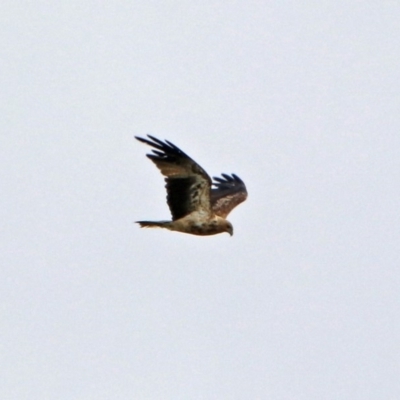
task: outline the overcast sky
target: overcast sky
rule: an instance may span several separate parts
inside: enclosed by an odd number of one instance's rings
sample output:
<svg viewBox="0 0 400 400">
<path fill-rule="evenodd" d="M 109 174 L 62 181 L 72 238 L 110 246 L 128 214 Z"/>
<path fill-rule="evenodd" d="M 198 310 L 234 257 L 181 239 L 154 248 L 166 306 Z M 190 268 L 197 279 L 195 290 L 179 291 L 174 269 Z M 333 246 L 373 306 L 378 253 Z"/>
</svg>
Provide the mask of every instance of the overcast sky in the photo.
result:
<svg viewBox="0 0 400 400">
<path fill-rule="evenodd" d="M 387 400 L 400 399 L 400 4 L 396 1 L 151 1 L 4 1 L 0 8 L 1 55 L 0 216 L 0 314 L 0 398 L 6 400 L 187 400 Z M 162 176 L 145 155 L 150 149 L 133 138 L 149 134 L 176 143 L 213 176 L 234 172 L 246 182 L 250 197 L 229 216 L 236 234 L 199 237 L 155 229 L 141 229 L 133 221 L 169 219 Z"/>
</svg>

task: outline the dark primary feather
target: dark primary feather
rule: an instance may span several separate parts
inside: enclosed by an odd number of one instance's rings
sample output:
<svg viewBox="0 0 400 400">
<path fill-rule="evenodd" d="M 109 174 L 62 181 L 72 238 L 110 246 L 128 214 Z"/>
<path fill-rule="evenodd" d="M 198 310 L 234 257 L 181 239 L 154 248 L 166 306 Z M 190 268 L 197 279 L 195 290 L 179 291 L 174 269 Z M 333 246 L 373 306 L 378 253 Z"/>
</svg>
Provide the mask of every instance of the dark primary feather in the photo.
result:
<svg viewBox="0 0 400 400">
<path fill-rule="evenodd" d="M 164 142 L 152 136 L 148 135 L 149 140 L 137 136 L 136 139 L 156 149 L 152 149 L 152 154 L 148 154 L 147 157 L 152 160 L 166 178 L 167 202 L 171 211 L 173 221 L 200 209 L 210 211 L 210 197 L 211 179 L 202 167 L 176 146 L 168 141 Z"/>
<path fill-rule="evenodd" d="M 212 210 L 215 214 L 225 218 L 237 205 L 246 200 L 248 194 L 244 183 L 237 175 L 233 174 L 231 176 L 227 174 L 221 174 L 223 178 L 214 177 L 214 182 L 212 183 L 214 187 L 211 191 L 211 204 Z"/>
<path fill-rule="evenodd" d="M 189 156 L 172 143 L 168 141 L 164 142 L 150 135 L 147 135 L 151 140 L 139 137 L 134 137 L 138 140 L 142 142 L 159 150 L 152 150 L 153 154 L 146 155 L 152 160 L 161 159 L 168 162 L 177 162 L 180 158 L 189 159 L 191 160 Z"/>
</svg>

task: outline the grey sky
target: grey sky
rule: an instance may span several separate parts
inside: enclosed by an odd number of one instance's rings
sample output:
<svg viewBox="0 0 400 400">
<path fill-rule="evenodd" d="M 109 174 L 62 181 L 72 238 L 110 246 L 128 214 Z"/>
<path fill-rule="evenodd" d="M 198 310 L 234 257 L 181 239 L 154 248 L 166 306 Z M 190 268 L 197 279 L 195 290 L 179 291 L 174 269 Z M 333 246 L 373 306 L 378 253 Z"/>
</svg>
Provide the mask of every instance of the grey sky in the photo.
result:
<svg viewBox="0 0 400 400">
<path fill-rule="evenodd" d="M 160 399 L 383 400 L 400 398 L 400 259 L 399 255 L 400 161 L 400 5 L 393 1 L 308 1 L 279 1 L 194 1 L 32 2 L 3 1 L 0 16 L 1 65 L 0 184 L 4 192 L 0 199 L 1 322 L 0 395 L 2 399 L 56 400 Z M 246 182 L 250 197 L 229 216 L 236 234 L 202 238 L 159 230 L 140 230 L 135 219 L 169 219 L 162 176 L 145 156 L 148 149 L 132 137 L 149 133 L 177 144 L 212 175 L 235 172 Z"/>
</svg>

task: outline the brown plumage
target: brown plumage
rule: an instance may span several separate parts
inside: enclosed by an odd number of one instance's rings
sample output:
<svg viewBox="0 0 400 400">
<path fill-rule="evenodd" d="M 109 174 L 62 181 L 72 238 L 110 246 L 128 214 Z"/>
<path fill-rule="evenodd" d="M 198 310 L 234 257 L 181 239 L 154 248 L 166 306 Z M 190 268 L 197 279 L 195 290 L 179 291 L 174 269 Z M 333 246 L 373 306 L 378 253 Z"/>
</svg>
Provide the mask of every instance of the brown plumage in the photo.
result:
<svg viewBox="0 0 400 400">
<path fill-rule="evenodd" d="M 172 215 L 172 221 L 138 221 L 141 227 L 160 227 L 175 231 L 204 236 L 227 232 L 233 235 L 233 226 L 226 218 L 233 208 L 247 199 L 247 191 L 244 182 L 234 174 L 230 175 L 222 174 L 222 178 L 214 178 L 214 183 L 203 168 L 176 146 L 168 141 L 164 142 L 148 134 L 150 140 L 136 136 L 136 139 L 154 148 L 151 154 L 147 154 L 148 158 L 153 161 L 165 177 L 167 193 L 167 202 Z"/>
</svg>

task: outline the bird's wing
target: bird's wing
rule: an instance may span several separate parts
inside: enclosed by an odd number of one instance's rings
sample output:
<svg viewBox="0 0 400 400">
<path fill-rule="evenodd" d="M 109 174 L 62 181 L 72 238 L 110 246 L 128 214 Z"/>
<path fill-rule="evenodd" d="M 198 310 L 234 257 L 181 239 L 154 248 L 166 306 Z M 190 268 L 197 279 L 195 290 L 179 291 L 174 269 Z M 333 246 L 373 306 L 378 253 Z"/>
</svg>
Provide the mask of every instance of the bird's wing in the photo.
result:
<svg viewBox="0 0 400 400">
<path fill-rule="evenodd" d="M 154 148 L 151 154 L 147 154 L 148 158 L 153 161 L 165 177 L 167 193 L 167 202 L 171 212 L 173 221 L 181 218 L 195 211 L 203 211 L 211 213 L 210 195 L 211 185 L 211 179 L 202 167 L 176 146 L 168 141 L 164 142 L 152 136 L 147 135 L 150 140 L 136 136 L 136 139 Z"/>
<path fill-rule="evenodd" d="M 245 184 L 239 177 L 234 174 L 230 175 L 222 174 L 222 178 L 214 177 L 213 187 L 211 191 L 211 203 L 212 211 L 217 215 L 225 219 L 229 213 L 239 204 L 246 200 L 248 195 Z"/>
</svg>

